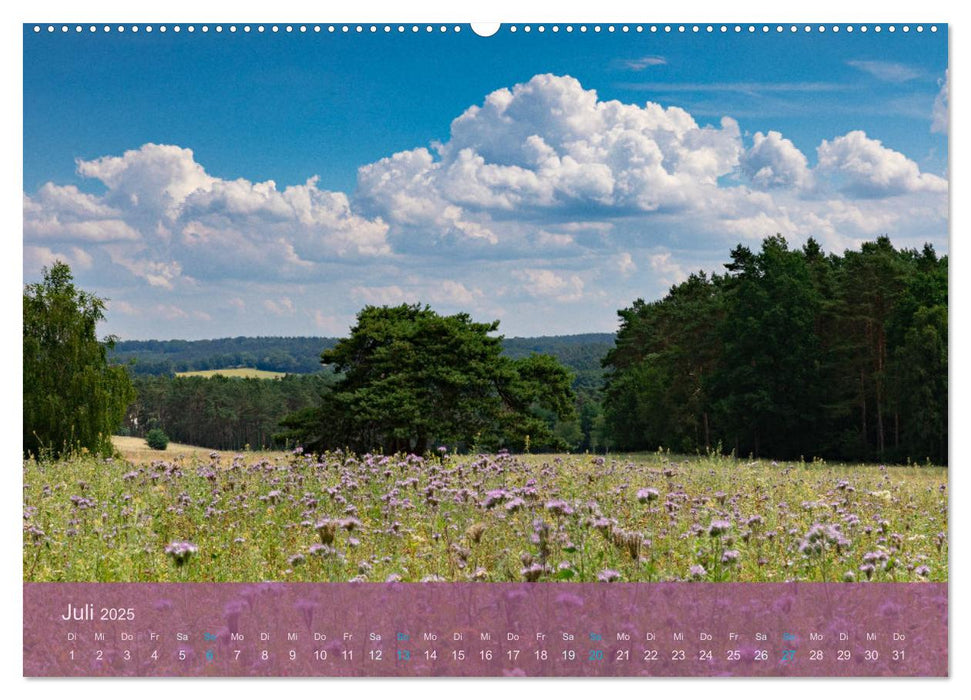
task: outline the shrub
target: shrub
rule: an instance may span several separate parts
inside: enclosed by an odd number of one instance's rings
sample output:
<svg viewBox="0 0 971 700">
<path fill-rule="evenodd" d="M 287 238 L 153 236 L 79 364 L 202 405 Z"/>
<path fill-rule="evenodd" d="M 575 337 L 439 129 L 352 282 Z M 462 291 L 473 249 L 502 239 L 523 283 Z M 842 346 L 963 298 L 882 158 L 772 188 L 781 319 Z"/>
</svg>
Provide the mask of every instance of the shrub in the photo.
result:
<svg viewBox="0 0 971 700">
<path fill-rule="evenodd" d="M 149 447 L 153 449 L 162 450 L 166 449 L 169 442 L 169 438 L 163 430 L 159 428 L 152 428 L 146 435 L 146 441 Z"/>
</svg>

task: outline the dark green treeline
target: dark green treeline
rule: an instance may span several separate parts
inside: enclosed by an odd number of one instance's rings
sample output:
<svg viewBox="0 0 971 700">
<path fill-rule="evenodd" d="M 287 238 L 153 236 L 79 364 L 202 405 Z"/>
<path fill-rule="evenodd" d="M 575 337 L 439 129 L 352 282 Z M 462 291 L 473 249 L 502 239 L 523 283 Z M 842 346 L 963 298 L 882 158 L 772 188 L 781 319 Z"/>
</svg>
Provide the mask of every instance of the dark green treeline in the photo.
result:
<svg viewBox="0 0 971 700">
<path fill-rule="evenodd" d="M 233 450 L 288 447 L 284 438 L 277 435 L 283 417 L 319 404 L 321 397 L 335 381 L 330 372 L 302 375 L 288 375 L 280 379 L 263 379 L 216 376 L 202 377 L 135 376 L 133 382 L 138 399 L 129 407 L 124 433 L 142 437 L 153 427 L 161 427 L 172 441 L 224 450 Z"/>
<path fill-rule="evenodd" d="M 639 301 L 619 312 L 621 323 L 616 345 L 603 359 L 607 374 L 604 395 L 606 432 L 614 449 L 636 450 L 664 448 L 685 452 L 716 450 L 784 459 L 820 457 L 828 459 L 947 463 L 947 403 L 948 261 L 927 244 L 922 250 L 896 250 L 886 237 L 864 244 L 860 250 L 826 255 L 814 240 L 793 251 L 779 236 L 766 239 L 757 253 L 739 244 L 722 275 L 695 274 L 654 303 Z"/>
</svg>

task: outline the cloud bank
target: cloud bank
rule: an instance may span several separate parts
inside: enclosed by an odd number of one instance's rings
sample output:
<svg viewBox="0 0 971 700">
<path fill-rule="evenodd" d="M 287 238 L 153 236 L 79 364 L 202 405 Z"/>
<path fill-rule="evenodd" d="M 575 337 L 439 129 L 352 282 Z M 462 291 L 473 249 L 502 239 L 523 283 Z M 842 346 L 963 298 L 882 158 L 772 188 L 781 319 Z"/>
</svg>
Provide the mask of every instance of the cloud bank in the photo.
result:
<svg viewBox="0 0 971 700">
<path fill-rule="evenodd" d="M 359 167 L 355 192 L 329 191 L 313 176 L 297 186 L 213 177 L 187 147 L 149 143 L 117 155 L 77 161 L 77 172 L 90 186 L 49 183 L 23 198 L 25 277 L 60 257 L 95 284 L 109 290 L 132 311 L 141 308 L 182 323 L 249 317 L 281 329 L 340 327 L 363 304 L 423 300 L 488 315 L 543 319 L 559 326 L 607 317 L 637 296 L 662 293 L 692 270 L 717 265 L 732 245 L 781 232 L 797 243 L 812 235 L 834 251 L 883 233 L 906 245 L 930 240 L 946 246 L 948 182 L 860 129 L 821 141 L 811 159 L 781 133 L 770 129 L 747 137 L 731 116 L 704 124 L 680 107 L 603 100 L 572 77 L 545 74 L 492 93 L 453 119 L 448 140 L 400 152 Z M 932 128 L 945 128 L 947 94 L 946 81 L 935 104 Z M 906 80 L 894 67 L 860 65 L 860 69 Z"/>
</svg>

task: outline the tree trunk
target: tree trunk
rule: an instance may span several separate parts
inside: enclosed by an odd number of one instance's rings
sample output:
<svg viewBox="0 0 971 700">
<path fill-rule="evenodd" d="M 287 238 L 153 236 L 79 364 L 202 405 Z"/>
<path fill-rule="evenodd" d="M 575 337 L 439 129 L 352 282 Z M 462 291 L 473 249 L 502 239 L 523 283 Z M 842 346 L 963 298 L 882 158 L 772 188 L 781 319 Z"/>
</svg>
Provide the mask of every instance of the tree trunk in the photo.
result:
<svg viewBox="0 0 971 700">
<path fill-rule="evenodd" d="M 882 407 L 882 395 L 879 380 L 876 385 L 876 393 L 875 397 L 877 416 L 877 445 L 878 453 L 882 455 L 885 447 L 885 442 Z"/>
<path fill-rule="evenodd" d="M 886 344 L 885 334 L 881 323 L 877 330 L 877 364 L 875 376 L 875 395 L 877 415 L 877 433 L 878 453 L 883 455 L 885 447 L 885 439 L 883 419 L 883 373 L 885 364 Z"/>
<path fill-rule="evenodd" d="M 861 368 L 860 375 L 861 399 L 861 434 L 864 451 L 865 454 L 868 450 L 867 421 L 866 402 L 865 376 L 864 372 Z"/>
</svg>

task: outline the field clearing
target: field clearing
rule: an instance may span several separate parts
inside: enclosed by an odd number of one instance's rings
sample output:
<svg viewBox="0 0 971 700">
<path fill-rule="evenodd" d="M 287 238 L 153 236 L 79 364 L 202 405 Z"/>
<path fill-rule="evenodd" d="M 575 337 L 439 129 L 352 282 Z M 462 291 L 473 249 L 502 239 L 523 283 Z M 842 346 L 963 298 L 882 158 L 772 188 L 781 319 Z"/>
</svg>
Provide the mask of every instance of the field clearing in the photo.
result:
<svg viewBox="0 0 971 700">
<path fill-rule="evenodd" d="M 664 454 L 600 457 L 586 455 L 368 456 L 278 454 L 218 454 L 196 447 L 193 452 L 155 457 L 144 462 L 80 456 L 55 462 L 24 461 L 24 581 L 468 581 L 842 581 L 947 581 L 947 469 L 927 466 L 896 467 L 736 460 L 722 456 L 687 458 Z"/>
<path fill-rule="evenodd" d="M 179 377 L 191 377 L 196 376 L 209 378 L 218 375 L 227 377 L 246 378 L 269 379 L 282 379 L 287 373 L 255 369 L 257 368 L 225 368 L 225 369 L 190 371 L 175 373 Z"/>
<path fill-rule="evenodd" d="M 123 436 L 112 436 L 112 443 L 116 450 L 121 454 L 123 459 L 135 465 L 146 465 L 159 460 L 175 460 L 181 457 L 185 460 L 204 460 L 208 462 L 212 449 L 173 442 L 169 442 L 165 450 L 159 450 L 149 447 L 144 438 Z M 283 457 L 285 453 L 281 451 L 252 451 L 245 454 L 249 457 L 254 458 L 278 459 Z"/>
</svg>

